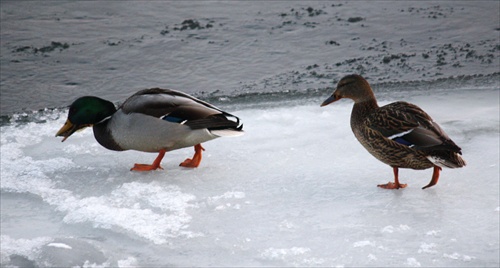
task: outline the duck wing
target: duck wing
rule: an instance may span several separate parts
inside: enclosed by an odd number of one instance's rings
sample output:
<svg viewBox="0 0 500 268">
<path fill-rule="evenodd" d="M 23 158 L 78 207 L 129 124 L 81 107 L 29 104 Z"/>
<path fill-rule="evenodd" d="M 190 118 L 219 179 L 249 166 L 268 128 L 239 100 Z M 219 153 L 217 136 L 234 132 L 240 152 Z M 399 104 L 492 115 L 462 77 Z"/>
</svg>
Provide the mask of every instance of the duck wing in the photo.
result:
<svg viewBox="0 0 500 268">
<path fill-rule="evenodd" d="M 396 142 L 413 148 L 418 150 L 427 151 L 451 151 L 461 154 L 461 148 L 456 145 L 442 129 L 437 123 L 433 121 L 431 117 L 416 105 L 405 102 L 395 102 L 379 108 L 367 117 L 366 125 L 370 128 L 379 132 L 383 136 Z"/>
<path fill-rule="evenodd" d="M 169 122 L 184 124 L 193 129 L 201 129 L 206 128 L 210 130 L 231 129 L 239 131 L 242 129 L 239 118 L 218 108 L 215 106 L 186 94 L 182 92 L 168 89 L 153 88 L 139 91 L 127 99 L 120 107 L 125 114 L 138 113 L 159 118 Z"/>
</svg>

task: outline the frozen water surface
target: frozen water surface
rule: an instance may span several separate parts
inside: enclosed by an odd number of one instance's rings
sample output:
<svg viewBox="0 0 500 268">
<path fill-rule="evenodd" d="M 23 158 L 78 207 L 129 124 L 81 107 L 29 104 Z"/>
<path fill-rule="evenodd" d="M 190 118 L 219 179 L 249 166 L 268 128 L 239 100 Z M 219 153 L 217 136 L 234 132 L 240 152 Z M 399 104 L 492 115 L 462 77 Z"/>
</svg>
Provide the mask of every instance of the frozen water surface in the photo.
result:
<svg viewBox="0 0 500 268">
<path fill-rule="evenodd" d="M 198 169 L 186 169 L 177 165 L 193 153 L 191 148 L 168 153 L 163 162 L 164 170 L 142 173 L 128 171 L 135 162 L 151 162 L 156 155 L 132 151 L 113 152 L 98 146 L 90 129 L 76 134 L 63 143 L 53 135 L 65 120 L 66 110 L 50 112 L 43 124 L 34 122 L 4 126 L 1 130 L 2 244 L 2 264 L 24 261 L 50 265 L 83 265 L 126 266 L 130 265 L 221 266 L 497 266 L 499 259 L 499 133 L 498 90 L 475 89 L 456 92 L 416 95 L 406 100 L 418 104 L 432 116 L 462 148 L 468 165 L 461 169 L 444 169 L 438 184 L 426 190 L 421 189 L 430 179 L 432 171 L 401 170 L 401 180 L 410 186 L 403 190 L 382 190 L 375 185 L 392 180 L 392 170 L 369 155 L 356 141 L 348 125 L 352 102 L 345 100 L 320 109 L 318 99 L 262 104 L 266 108 L 241 105 L 232 110 L 244 120 L 246 135 L 238 138 L 221 138 L 204 144 L 206 150 L 202 164 Z M 381 104 L 393 101 L 385 98 Z"/>
</svg>

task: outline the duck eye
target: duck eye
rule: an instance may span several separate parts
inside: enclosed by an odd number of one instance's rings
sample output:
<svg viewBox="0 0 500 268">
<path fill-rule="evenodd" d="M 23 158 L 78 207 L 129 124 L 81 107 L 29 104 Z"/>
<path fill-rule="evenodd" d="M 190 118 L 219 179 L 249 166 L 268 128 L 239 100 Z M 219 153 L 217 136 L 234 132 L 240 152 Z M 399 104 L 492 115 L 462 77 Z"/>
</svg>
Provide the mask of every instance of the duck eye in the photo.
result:
<svg viewBox="0 0 500 268">
<path fill-rule="evenodd" d="M 70 115 L 71 114 L 75 112 L 75 108 L 74 107 L 70 107 L 69 110 Z"/>
<path fill-rule="evenodd" d="M 347 81 L 343 81 L 339 82 L 339 86 L 338 86 L 339 88 L 342 87 L 346 86 L 355 82 L 356 81 L 349 80 Z"/>
</svg>

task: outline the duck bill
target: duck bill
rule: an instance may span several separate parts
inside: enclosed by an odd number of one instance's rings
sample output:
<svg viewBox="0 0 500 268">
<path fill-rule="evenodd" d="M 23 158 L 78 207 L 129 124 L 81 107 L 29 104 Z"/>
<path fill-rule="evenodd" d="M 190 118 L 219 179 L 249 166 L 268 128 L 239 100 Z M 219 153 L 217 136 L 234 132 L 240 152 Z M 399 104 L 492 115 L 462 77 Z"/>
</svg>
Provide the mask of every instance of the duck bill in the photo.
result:
<svg viewBox="0 0 500 268">
<path fill-rule="evenodd" d="M 321 105 L 321 107 L 325 106 L 338 100 L 340 99 L 338 98 L 333 95 L 332 95 L 324 101 Z"/>
<path fill-rule="evenodd" d="M 56 133 L 56 137 L 60 136 L 65 137 L 62 139 L 62 143 L 63 142 L 70 136 L 78 130 L 85 127 L 86 126 L 80 126 L 80 127 L 71 123 L 69 120 L 67 120 L 61 129 Z"/>
</svg>

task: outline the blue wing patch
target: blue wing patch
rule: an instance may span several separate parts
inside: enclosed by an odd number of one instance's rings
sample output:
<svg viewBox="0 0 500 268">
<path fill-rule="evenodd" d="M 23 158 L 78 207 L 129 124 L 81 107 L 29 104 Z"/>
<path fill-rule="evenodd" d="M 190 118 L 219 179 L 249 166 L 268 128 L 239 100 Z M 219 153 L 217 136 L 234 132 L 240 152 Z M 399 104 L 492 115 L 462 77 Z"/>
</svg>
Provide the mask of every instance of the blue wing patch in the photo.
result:
<svg viewBox="0 0 500 268">
<path fill-rule="evenodd" d="M 400 144 L 405 145 L 411 147 L 414 145 L 403 138 L 401 137 L 397 137 L 393 139 L 392 140 Z"/>
<path fill-rule="evenodd" d="M 168 116 L 168 115 L 161 118 L 161 119 L 169 122 L 182 124 L 185 120 L 181 118 L 172 116 Z"/>
<path fill-rule="evenodd" d="M 392 140 L 398 143 L 406 146 L 413 147 L 414 145 L 414 144 L 410 142 L 403 138 L 408 134 L 410 133 L 415 129 L 410 129 L 410 130 L 395 134 L 388 137 L 387 138 Z"/>
</svg>

